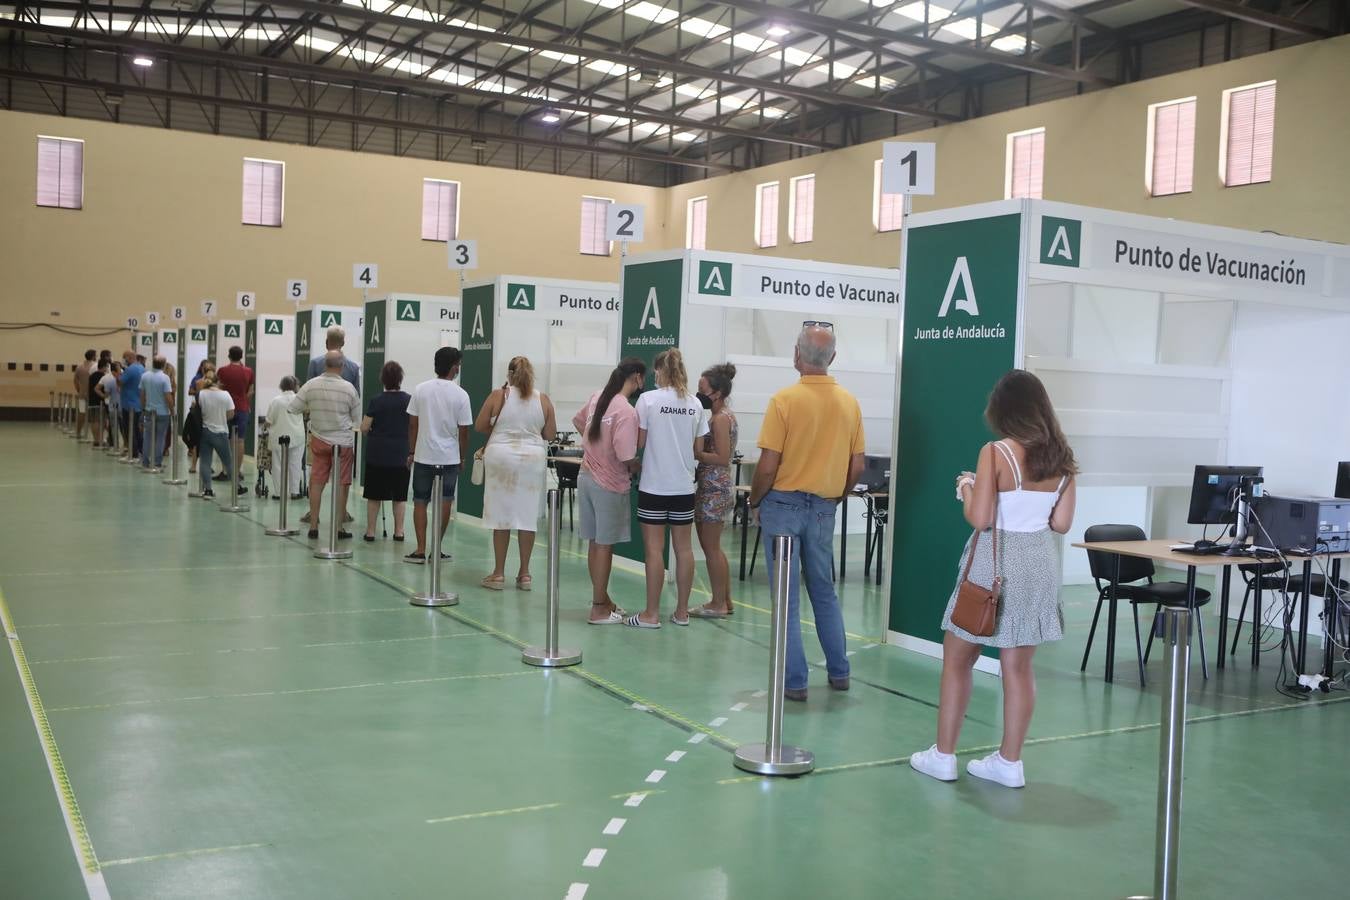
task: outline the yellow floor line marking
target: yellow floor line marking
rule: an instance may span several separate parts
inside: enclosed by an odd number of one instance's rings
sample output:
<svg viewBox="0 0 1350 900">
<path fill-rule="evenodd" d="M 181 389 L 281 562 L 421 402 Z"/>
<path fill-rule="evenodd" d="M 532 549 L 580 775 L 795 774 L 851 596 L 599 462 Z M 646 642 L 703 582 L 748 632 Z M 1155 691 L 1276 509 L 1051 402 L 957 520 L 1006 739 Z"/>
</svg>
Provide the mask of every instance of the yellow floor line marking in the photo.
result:
<svg viewBox="0 0 1350 900">
<path fill-rule="evenodd" d="M 123 701 L 113 703 L 70 706 L 51 708 L 52 713 L 110 709 L 137 706 L 219 700 L 298 695 L 382 687 L 438 683 L 454 681 L 497 679 L 537 674 L 539 670 L 526 670 L 500 673 L 472 674 L 386 681 L 313 688 L 250 692 L 218 695 L 208 695 Z"/>
<path fill-rule="evenodd" d="M 420 636 L 352 641 L 308 643 L 289 646 L 246 647 L 209 650 L 168 651 L 152 653 L 30 660 L 30 665 L 41 665 L 94 662 L 220 654 L 272 652 L 314 648 L 374 645 L 392 643 L 441 640 L 456 638 L 477 638 L 487 636 L 476 632 L 465 632 Z"/>
<path fill-rule="evenodd" d="M 64 576 L 81 577 L 97 575 L 140 575 L 150 573 L 253 570 L 284 568 L 296 568 L 305 564 L 318 565 L 315 561 L 298 561 L 289 563 L 225 566 L 175 567 L 85 571 L 69 570 L 38 572 L 4 572 L 0 575 L 7 578 L 20 577 L 51 577 Z"/>
<path fill-rule="evenodd" d="M 1350 695 L 1321 701 L 1280 704 L 1222 713 L 1211 714 L 1187 718 L 1186 723 L 1190 725 L 1250 716 L 1291 709 L 1325 705 L 1350 701 Z M 1160 729 L 1161 723 L 1144 723 L 1135 725 L 1071 734 L 1030 739 L 1025 742 L 1025 746 L 1034 746 Z M 898 757 L 816 768 L 813 774 L 820 774 L 896 765 L 909 762 L 909 755 Z M 990 752 L 999 749 L 999 743 L 968 748 L 958 748 L 957 755 L 967 755 Z M 716 784 L 725 785 L 761 781 L 760 776 L 746 776 L 718 780 Z"/>
<path fill-rule="evenodd" d="M 101 865 L 105 867 L 137 864 L 228 852 L 249 849 L 255 849 L 274 846 L 266 842 L 258 842 L 209 848 L 195 849 L 144 856 L 123 858 L 103 861 Z"/>
<path fill-rule="evenodd" d="M 25 693 L 33 722 L 38 734 L 48 768 L 56 791 L 72 846 L 81 865 L 86 891 L 91 900 L 107 900 L 109 893 L 95 852 L 28 663 L 3 592 L 0 590 L 0 621 Z"/>
<path fill-rule="evenodd" d="M 26 630 L 45 628 L 137 626 L 165 624 L 199 624 L 285 618 L 344 615 L 360 615 L 376 613 L 407 611 L 406 605 L 395 607 L 351 609 L 243 615 L 239 616 L 175 619 L 128 620 L 96 622 L 45 623 L 27 624 L 22 627 Z"/>
<path fill-rule="evenodd" d="M 620 793 L 610 795 L 610 799 L 625 799 L 638 796 L 645 797 L 651 795 L 663 794 L 667 792 L 665 789 L 656 790 L 652 790 L 647 790 L 627 791 Z"/>
<path fill-rule="evenodd" d="M 451 822 L 474 820 L 511 815 L 516 814 L 554 809 L 563 806 L 561 802 L 473 813 L 437 818 L 427 819 L 425 824 L 439 824 Z"/>
</svg>

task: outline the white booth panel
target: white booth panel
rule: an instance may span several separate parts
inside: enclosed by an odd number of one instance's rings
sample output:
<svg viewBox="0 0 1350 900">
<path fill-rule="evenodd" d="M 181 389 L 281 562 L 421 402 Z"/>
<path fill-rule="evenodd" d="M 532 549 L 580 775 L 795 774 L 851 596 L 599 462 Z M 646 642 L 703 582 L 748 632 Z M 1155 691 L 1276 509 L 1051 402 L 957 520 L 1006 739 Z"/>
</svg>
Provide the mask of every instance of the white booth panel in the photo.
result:
<svg viewBox="0 0 1350 900">
<path fill-rule="evenodd" d="M 1165 365 L 1189 365 L 1229 367 L 1234 319 L 1234 302 L 1230 300 L 1192 297 L 1175 294 L 1164 294 L 1160 329 L 1158 361 Z"/>
<path fill-rule="evenodd" d="M 1072 331 L 1073 285 L 1061 282 L 1033 282 L 1028 285 L 1023 335 L 1026 356 L 1069 358 L 1072 354 Z"/>
<path fill-rule="evenodd" d="M 1151 364 L 1157 362 L 1157 346 L 1161 299 L 1158 293 L 1079 284 L 1075 286 L 1072 320 L 1072 358 L 1106 362 Z"/>
<path fill-rule="evenodd" d="M 1219 463 L 1223 458 L 1223 439 L 1171 438 L 1163 440 L 1154 437 L 1086 436 L 1071 436 L 1070 440 L 1081 471 L 1080 482 L 1144 485 L 1189 483 L 1195 465 L 1199 462 Z"/>
<path fill-rule="evenodd" d="M 1211 415 L 1224 409 L 1226 402 L 1225 380 L 1220 377 L 1189 377 L 1169 375 L 1160 369 L 1153 369 L 1154 374 L 1056 369 L 1054 361 L 1042 360 L 1028 360 L 1028 366 L 1043 382 L 1057 409 L 1075 409 L 1113 411 L 1148 411 L 1161 414 L 1174 413 Z"/>
<path fill-rule="evenodd" d="M 1072 543 L 1081 541 L 1088 527 L 1101 524 L 1118 524 L 1135 525 L 1150 534 L 1149 489 L 1144 487 L 1102 487 L 1080 486 L 1077 491 L 1074 524 L 1062 541 L 1063 581 L 1067 584 L 1083 584 L 1092 582 L 1086 551 L 1070 547 Z"/>
</svg>

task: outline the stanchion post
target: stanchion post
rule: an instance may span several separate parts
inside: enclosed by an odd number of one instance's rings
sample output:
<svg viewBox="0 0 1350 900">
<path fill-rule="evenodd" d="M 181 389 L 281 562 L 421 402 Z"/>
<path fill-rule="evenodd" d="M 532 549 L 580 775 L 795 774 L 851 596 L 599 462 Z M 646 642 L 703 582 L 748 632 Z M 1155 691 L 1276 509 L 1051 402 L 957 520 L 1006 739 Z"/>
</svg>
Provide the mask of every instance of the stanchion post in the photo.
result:
<svg viewBox="0 0 1350 900">
<path fill-rule="evenodd" d="M 548 525 L 549 533 L 548 556 L 546 621 L 545 645 L 526 647 L 522 653 L 522 661 L 530 665 L 542 667 L 563 667 L 578 664 L 582 661 L 581 649 L 559 649 L 558 642 L 559 618 L 560 497 L 560 491 L 556 488 L 550 488 L 547 493 Z"/>
<path fill-rule="evenodd" d="M 429 569 L 429 587 L 425 593 L 413 593 L 410 599 L 410 605 L 426 607 L 437 607 L 457 605 L 460 601 L 456 592 L 442 591 L 440 586 L 441 538 L 444 525 L 441 513 L 443 502 L 443 488 L 444 468 L 437 466 L 433 479 L 430 503 L 431 508 L 430 513 L 429 531 L 426 550 Z"/>
<path fill-rule="evenodd" d="M 51 427 L 55 428 L 57 427 L 56 416 L 56 391 L 49 391 L 49 411 L 50 417 L 49 419 Z"/>
<path fill-rule="evenodd" d="M 784 702 L 789 587 L 796 549 L 794 537 L 776 534 L 773 538 L 774 549 L 771 622 L 770 671 L 766 739 L 763 744 L 745 744 L 736 750 L 733 761 L 738 769 L 762 775 L 802 775 L 814 769 L 814 755 L 808 751 L 782 743 L 782 721 Z"/>
<path fill-rule="evenodd" d="M 226 489 L 229 497 L 229 505 L 220 507 L 222 512 L 239 513 L 248 511 L 250 507 L 240 501 L 239 484 L 239 468 L 241 460 L 238 458 L 243 454 L 235 454 L 232 447 L 231 460 L 229 471 L 229 483 Z"/>
<path fill-rule="evenodd" d="M 313 554 L 315 558 L 330 560 L 348 559 L 353 556 L 352 550 L 338 550 L 338 533 L 340 529 L 344 510 L 340 506 L 340 484 L 341 480 L 340 447 L 333 443 L 329 480 L 330 495 L 329 532 L 328 547 L 315 550 Z"/>
<path fill-rule="evenodd" d="M 176 415 L 171 415 L 171 462 L 170 477 L 162 482 L 167 485 L 183 485 L 187 483 L 187 479 L 182 475 L 182 456 L 183 446 L 180 433 L 181 427 Z"/>
<path fill-rule="evenodd" d="M 291 536 L 299 533 L 298 529 L 288 527 L 287 519 L 288 505 L 291 493 L 289 479 L 290 436 L 284 434 L 277 439 L 280 449 L 280 473 L 278 486 L 280 503 L 279 508 L 278 525 L 274 528 L 265 529 L 265 534 L 272 536 Z"/>
</svg>

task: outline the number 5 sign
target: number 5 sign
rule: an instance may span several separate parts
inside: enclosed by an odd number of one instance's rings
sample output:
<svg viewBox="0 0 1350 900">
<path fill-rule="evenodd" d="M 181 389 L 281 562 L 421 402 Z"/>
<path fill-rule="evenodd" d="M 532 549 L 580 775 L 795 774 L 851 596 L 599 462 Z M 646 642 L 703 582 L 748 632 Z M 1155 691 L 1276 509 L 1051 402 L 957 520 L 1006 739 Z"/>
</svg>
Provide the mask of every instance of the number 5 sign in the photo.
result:
<svg viewBox="0 0 1350 900">
<path fill-rule="evenodd" d="M 298 304 L 304 302 L 307 298 L 307 280 L 301 279 L 291 279 L 286 284 L 287 298 L 292 301 Z"/>
<path fill-rule="evenodd" d="M 883 144 L 882 192 L 887 194 L 930 195 L 935 194 L 935 143 L 887 142 Z"/>
<path fill-rule="evenodd" d="M 615 240 L 632 243 L 641 243 L 644 239 L 644 207 L 640 205 L 623 205 L 611 203 L 607 205 L 606 220 L 606 239 L 611 241 Z"/>
</svg>

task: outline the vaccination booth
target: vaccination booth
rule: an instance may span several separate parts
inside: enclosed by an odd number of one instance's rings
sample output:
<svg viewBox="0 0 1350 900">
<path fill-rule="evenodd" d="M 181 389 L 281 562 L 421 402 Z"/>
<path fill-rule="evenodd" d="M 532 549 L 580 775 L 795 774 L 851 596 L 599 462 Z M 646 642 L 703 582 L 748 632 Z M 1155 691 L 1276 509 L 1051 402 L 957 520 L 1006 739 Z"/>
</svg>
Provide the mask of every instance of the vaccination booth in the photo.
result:
<svg viewBox="0 0 1350 900">
<path fill-rule="evenodd" d="M 242 318 L 216 321 L 210 325 L 211 357 L 217 368 L 229 364 L 228 351 L 233 346 L 244 346 L 244 330 L 245 322 Z"/>
<path fill-rule="evenodd" d="M 190 407 L 193 400 L 188 394 L 188 389 L 201 363 L 208 358 L 208 327 L 204 325 L 192 325 L 179 329 L 179 375 L 178 410 L 180 423 Z"/>
<path fill-rule="evenodd" d="M 515 356 L 528 356 L 534 368 L 538 390 L 548 394 L 555 407 L 559 433 L 571 431 L 571 418 L 606 381 L 619 355 L 620 302 L 618 284 L 499 274 L 490 280 L 464 285 L 461 345 L 464 356 L 459 384 L 469 393 L 476 414 L 491 390 L 504 384 L 509 360 Z M 471 484 L 469 465 L 464 465 L 457 490 L 459 512 L 473 518 L 482 516 L 482 486 Z M 485 443 L 485 437 L 472 431 L 467 458 Z"/>
<path fill-rule="evenodd" d="M 359 344 L 363 322 L 363 311 L 360 307 L 314 304 L 308 309 L 297 311 L 294 318 L 295 330 L 293 345 L 294 360 L 293 373 L 301 385 L 307 380 L 310 361 L 326 352 L 326 330 L 334 326 L 342 327 L 346 333 L 347 351 L 353 359 L 360 360 Z"/>
<path fill-rule="evenodd" d="M 709 251 L 675 251 L 628 257 L 623 267 L 623 313 L 620 357 L 636 356 L 651 364 L 658 353 L 675 345 L 681 350 L 693 389 L 700 372 L 712 364 L 729 361 L 738 367 L 731 402 L 739 423 L 739 449 L 750 462 L 757 458 L 756 441 L 771 395 L 798 379 L 793 366 L 794 348 L 804 320 L 826 318 L 832 323 L 839 348 L 831 373 L 858 398 L 863 417 L 867 454 L 889 454 L 895 385 L 894 364 L 899 345 L 900 296 L 897 270 Z M 836 527 L 862 531 L 863 503 L 851 505 L 847 524 L 841 517 Z M 617 553 L 637 561 L 643 558 L 641 542 L 636 539 L 615 549 Z"/>
<path fill-rule="evenodd" d="M 362 340 L 363 344 L 362 367 L 363 396 L 368 399 L 378 395 L 383 389 L 380 379 L 381 370 L 387 360 L 397 361 L 404 370 L 404 390 L 409 392 L 418 384 L 434 377 L 434 356 L 437 348 L 460 345 L 460 301 L 458 297 L 391 292 L 387 298 L 367 301 L 365 308 Z"/>
<path fill-rule="evenodd" d="M 255 454 L 257 436 L 260 432 L 259 419 L 265 416 L 269 404 L 280 392 L 280 380 L 293 371 L 295 317 L 290 315 L 271 315 L 265 314 L 248 320 L 245 325 L 245 364 L 254 371 L 255 391 L 245 441 L 245 453 Z"/>
<path fill-rule="evenodd" d="M 1350 455 L 1350 418 L 1345 417 L 1345 348 L 1350 342 L 1350 247 L 1042 201 L 1014 200 L 913 215 L 904 252 L 904 313 L 895 433 L 888 640 L 931 655 L 941 655 L 941 619 L 956 578 L 956 563 L 970 530 L 951 491 L 957 472 L 975 469 L 977 451 L 991 436 L 982 418 L 989 390 L 1008 369 L 1034 371 L 1045 384 L 1079 464 L 1077 515 L 1062 554 L 1065 583 L 1091 582 L 1085 551 L 1068 548 L 1091 524 L 1135 524 L 1152 538 L 1201 538 L 1188 510 L 1196 465 L 1263 466 L 1266 492 L 1283 496 L 1330 496 L 1339 461 Z M 982 667 L 996 671 L 994 659 L 982 659 Z"/>
</svg>

